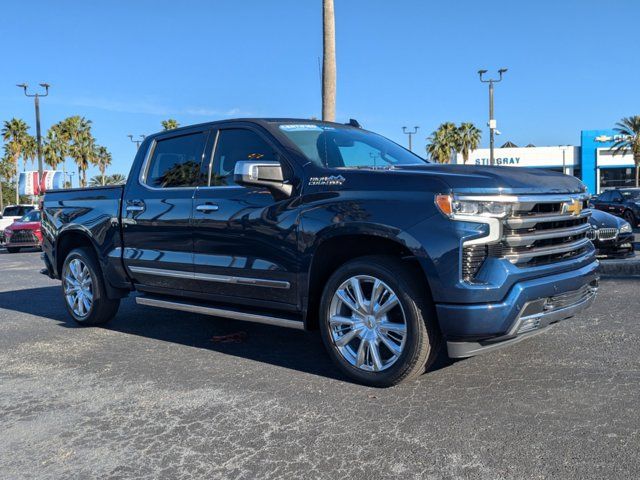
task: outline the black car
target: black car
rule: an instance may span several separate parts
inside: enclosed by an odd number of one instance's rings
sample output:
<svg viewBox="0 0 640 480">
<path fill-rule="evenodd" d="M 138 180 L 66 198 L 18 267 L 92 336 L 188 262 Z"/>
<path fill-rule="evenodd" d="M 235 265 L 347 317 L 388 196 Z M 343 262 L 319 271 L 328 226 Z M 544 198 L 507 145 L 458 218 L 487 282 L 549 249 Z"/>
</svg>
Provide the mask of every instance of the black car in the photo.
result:
<svg viewBox="0 0 640 480">
<path fill-rule="evenodd" d="M 634 236 L 632 228 L 628 222 L 613 215 L 597 210 L 593 210 L 590 220 L 591 229 L 587 236 L 591 239 L 595 246 L 599 257 L 624 257 L 633 255 L 634 251 Z"/>
<path fill-rule="evenodd" d="M 640 222 L 640 188 L 630 188 L 626 189 L 607 190 L 591 200 L 592 205 L 597 209 L 623 218 L 634 227 Z"/>
</svg>

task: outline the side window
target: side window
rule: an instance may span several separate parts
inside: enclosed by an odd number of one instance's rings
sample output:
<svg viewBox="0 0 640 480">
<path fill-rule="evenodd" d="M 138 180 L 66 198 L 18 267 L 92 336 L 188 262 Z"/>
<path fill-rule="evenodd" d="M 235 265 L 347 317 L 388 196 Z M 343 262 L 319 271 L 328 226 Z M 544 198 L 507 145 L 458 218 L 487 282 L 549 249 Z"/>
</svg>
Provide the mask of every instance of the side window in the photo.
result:
<svg viewBox="0 0 640 480">
<path fill-rule="evenodd" d="M 165 188 L 188 187 L 206 184 L 206 173 L 202 171 L 201 165 L 207 137 L 205 131 L 197 133 L 157 140 L 144 177 L 144 183 L 154 188 Z"/>
<path fill-rule="evenodd" d="M 598 201 L 601 202 L 607 202 L 611 201 L 611 192 L 609 191 L 605 191 L 598 197 Z"/>
<path fill-rule="evenodd" d="M 272 147 L 256 133 L 250 130 L 244 129 L 224 129 L 219 131 L 216 147 L 214 154 L 213 168 L 210 186 L 223 186 L 234 185 L 233 177 L 235 166 L 238 161 L 256 160 L 267 161 L 277 161 L 277 157 Z"/>
<path fill-rule="evenodd" d="M 623 199 L 621 194 L 617 191 L 612 193 L 612 201 L 618 202 L 622 202 Z"/>
</svg>

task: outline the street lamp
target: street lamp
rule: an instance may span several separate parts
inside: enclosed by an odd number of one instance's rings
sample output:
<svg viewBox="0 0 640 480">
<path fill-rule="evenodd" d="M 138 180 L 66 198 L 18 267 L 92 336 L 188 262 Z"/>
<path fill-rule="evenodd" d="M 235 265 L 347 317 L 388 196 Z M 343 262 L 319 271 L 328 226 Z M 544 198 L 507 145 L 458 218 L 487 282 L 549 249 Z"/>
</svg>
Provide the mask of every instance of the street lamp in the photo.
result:
<svg viewBox="0 0 640 480">
<path fill-rule="evenodd" d="M 412 136 L 417 133 L 417 131 L 419 128 L 419 126 L 415 126 L 413 127 L 413 131 L 409 131 L 406 126 L 402 126 L 403 133 L 408 135 L 409 146 L 409 150 L 412 151 Z"/>
<path fill-rule="evenodd" d="M 37 93 L 29 94 L 27 90 L 29 84 L 23 83 L 21 84 L 17 84 L 17 87 L 22 88 L 26 97 L 33 97 L 35 105 L 36 125 L 37 147 L 39 182 L 41 184 L 43 177 L 42 145 L 40 119 L 39 98 L 48 96 L 50 84 L 46 83 L 40 83 L 39 85 L 45 89 L 45 94 Z"/>
<path fill-rule="evenodd" d="M 478 73 L 480 77 L 480 81 L 484 83 L 489 83 L 489 121 L 488 125 L 490 130 L 490 165 L 494 165 L 494 137 L 497 126 L 496 120 L 494 118 L 494 83 L 497 83 L 501 81 L 505 72 L 507 72 L 507 68 L 502 68 L 498 70 L 499 75 L 499 79 L 486 79 L 482 76 L 487 73 L 487 70 L 479 70 Z"/>
<path fill-rule="evenodd" d="M 142 140 L 134 140 L 134 136 L 132 134 L 128 134 L 130 135 L 126 135 L 129 137 L 130 141 L 136 144 L 136 148 L 139 149 L 141 142 L 145 139 L 145 135 L 139 135 L 139 138 L 140 136 Z"/>
</svg>

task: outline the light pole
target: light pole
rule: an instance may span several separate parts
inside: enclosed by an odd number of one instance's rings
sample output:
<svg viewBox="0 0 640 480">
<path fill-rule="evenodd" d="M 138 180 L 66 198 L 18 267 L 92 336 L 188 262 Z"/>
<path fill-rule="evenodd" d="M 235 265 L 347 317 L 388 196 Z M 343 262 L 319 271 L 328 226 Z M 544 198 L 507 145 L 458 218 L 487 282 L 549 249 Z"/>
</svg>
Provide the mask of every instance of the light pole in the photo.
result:
<svg viewBox="0 0 640 480">
<path fill-rule="evenodd" d="M 145 135 L 139 135 L 140 138 L 141 136 L 141 140 L 134 140 L 134 136 L 132 134 L 128 134 L 130 135 L 127 135 L 131 142 L 132 142 L 136 144 L 136 148 L 139 149 L 141 142 L 145 139 Z"/>
<path fill-rule="evenodd" d="M 494 83 L 497 83 L 501 81 L 505 72 L 507 72 L 507 68 L 502 68 L 498 70 L 499 75 L 499 79 L 484 79 L 483 75 L 487 73 L 487 70 L 479 70 L 478 73 L 480 77 L 480 81 L 484 83 L 489 83 L 489 121 L 488 125 L 490 129 L 490 165 L 494 165 L 494 137 L 497 124 L 494 115 Z"/>
<path fill-rule="evenodd" d="M 404 134 L 407 134 L 408 136 L 409 150 L 412 151 L 412 136 L 417 133 L 417 131 L 419 128 L 419 126 L 415 126 L 413 127 L 413 131 L 409 131 L 406 126 L 403 126 L 402 129 Z"/>
<path fill-rule="evenodd" d="M 45 89 L 45 94 L 38 93 L 30 94 L 27 91 L 29 84 L 23 83 L 16 86 L 23 89 L 25 96 L 34 98 L 35 107 L 36 123 L 37 148 L 38 166 L 38 181 L 40 185 L 43 179 L 42 143 L 40 121 L 40 117 L 39 98 L 48 96 L 48 92 L 50 85 L 46 83 L 40 83 L 39 85 Z"/>
</svg>

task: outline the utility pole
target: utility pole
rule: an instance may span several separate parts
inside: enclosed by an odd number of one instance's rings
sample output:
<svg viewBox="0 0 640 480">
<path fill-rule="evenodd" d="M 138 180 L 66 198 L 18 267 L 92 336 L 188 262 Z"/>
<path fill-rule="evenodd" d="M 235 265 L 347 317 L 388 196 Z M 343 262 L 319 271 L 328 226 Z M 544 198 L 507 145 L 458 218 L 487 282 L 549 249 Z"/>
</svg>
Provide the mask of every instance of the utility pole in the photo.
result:
<svg viewBox="0 0 640 480">
<path fill-rule="evenodd" d="M 406 126 L 402 126 L 403 133 L 408 135 L 408 138 L 409 150 L 412 151 L 412 136 L 417 133 L 417 131 L 419 128 L 419 126 L 415 126 L 413 127 L 413 131 L 409 131 Z"/>
<path fill-rule="evenodd" d="M 480 81 L 483 83 L 489 83 L 489 120 L 488 124 L 490 131 L 490 165 L 495 165 L 494 154 L 494 141 L 495 131 L 497 128 L 497 123 L 494 117 L 494 83 L 502 82 L 503 74 L 508 71 L 505 67 L 498 70 L 499 75 L 499 79 L 484 79 L 483 75 L 487 73 L 487 70 L 479 70 L 478 73 L 480 77 Z"/>
<path fill-rule="evenodd" d="M 45 89 L 45 94 L 39 93 L 30 94 L 27 92 L 28 84 L 24 83 L 16 85 L 23 89 L 25 96 L 34 98 L 35 107 L 36 123 L 37 148 L 38 166 L 38 177 L 39 187 L 41 186 L 43 178 L 42 142 L 41 136 L 40 115 L 39 101 L 40 97 L 44 97 L 48 96 L 50 85 L 46 83 L 40 83 L 39 85 Z"/>
<path fill-rule="evenodd" d="M 129 137 L 130 141 L 136 144 L 136 148 L 139 149 L 140 146 L 142 141 L 145 139 L 145 135 L 140 135 L 138 136 L 142 139 L 140 140 L 134 140 L 134 136 L 132 134 L 128 134 L 130 135 L 126 135 Z"/>
</svg>

